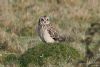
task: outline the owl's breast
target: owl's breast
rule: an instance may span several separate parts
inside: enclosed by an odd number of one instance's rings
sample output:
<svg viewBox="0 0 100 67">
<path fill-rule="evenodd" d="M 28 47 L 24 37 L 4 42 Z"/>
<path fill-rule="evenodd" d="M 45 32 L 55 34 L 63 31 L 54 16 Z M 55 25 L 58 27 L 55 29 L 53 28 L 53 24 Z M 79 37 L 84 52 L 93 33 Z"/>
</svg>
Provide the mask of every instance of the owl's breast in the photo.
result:
<svg viewBox="0 0 100 67">
<path fill-rule="evenodd" d="M 42 41 L 46 42 L 47 43 L 54 43 L 55 41 L 50 35 L 48 31 L 47 30 L 47 26 L 41 26 L 43 27 L 38 27 L 38 33 Z"/>
<path fill-rule="evenodd" d="M 54 43 L 55 42 L 53 38 L 52 38 L 47 30 L 44 30 L 43 35 L 44 40 L 48 43 Z"/>
</svg>

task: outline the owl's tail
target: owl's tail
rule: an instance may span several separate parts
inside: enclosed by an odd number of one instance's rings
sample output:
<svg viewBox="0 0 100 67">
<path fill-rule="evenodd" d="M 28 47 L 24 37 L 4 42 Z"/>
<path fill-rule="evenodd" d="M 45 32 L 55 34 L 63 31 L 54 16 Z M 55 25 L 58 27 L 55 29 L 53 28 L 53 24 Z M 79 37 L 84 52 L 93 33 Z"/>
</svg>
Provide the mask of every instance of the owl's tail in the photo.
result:
<svg viewBox="0 0 100 67">
<path fill-rule="evenodd" d="M 74 42 L 75 40 L 73 37 L 69 36 L 61 36 L 59 39 L 60 42 Z"/>
</svg>

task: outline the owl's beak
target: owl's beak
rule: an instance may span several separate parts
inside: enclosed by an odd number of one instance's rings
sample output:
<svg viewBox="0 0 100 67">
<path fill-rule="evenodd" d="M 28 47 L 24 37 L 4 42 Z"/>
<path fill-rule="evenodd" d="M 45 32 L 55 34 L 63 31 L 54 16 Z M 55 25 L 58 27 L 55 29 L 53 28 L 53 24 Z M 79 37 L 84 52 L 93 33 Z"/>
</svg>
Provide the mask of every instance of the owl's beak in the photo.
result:
<svg viewBox="0 0 100 67">
<path fill-rule="evenodd" d="M 46 21 L 43 22 L 46 23 Z"/>
</svg>

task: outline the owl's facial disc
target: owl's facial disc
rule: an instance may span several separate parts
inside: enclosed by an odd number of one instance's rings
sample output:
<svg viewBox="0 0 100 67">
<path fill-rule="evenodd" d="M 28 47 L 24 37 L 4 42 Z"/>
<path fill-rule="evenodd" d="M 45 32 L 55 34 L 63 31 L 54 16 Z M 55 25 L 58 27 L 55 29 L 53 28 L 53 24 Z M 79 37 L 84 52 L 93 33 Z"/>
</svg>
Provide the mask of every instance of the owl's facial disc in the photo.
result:
<svg viewBox="0 0 100 67">
<path fill-rule="evenodd" d="M 41 16 L 43 17 L 40 17 L 39 21 L 41 25 L 45 25 L 50 23 L 49 18 L 50 17 L 45 16 Z"/>
</svg>

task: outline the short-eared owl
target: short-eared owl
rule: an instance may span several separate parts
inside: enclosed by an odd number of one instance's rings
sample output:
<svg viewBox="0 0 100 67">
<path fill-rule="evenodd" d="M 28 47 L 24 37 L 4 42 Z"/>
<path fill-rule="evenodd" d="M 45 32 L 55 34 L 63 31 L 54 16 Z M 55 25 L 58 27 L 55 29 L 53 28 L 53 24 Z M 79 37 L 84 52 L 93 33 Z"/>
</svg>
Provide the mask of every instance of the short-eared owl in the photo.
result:
<svg viewBox="0 0 100 67">
<path fill-rule="evenodd" d="M 52 24 L 50 23 L 49 18 L 50 17 L 44 16 L 43 16 L 39 18 L 38 27 L 37 26 L 38 30 L 37 28 L 38 32 L 38 33 L 42 41 L 48 43 L 56 43 L 60 42 L 65 41 L 65 37 L 64 37 L 57 32 Z"/>
</svg>

